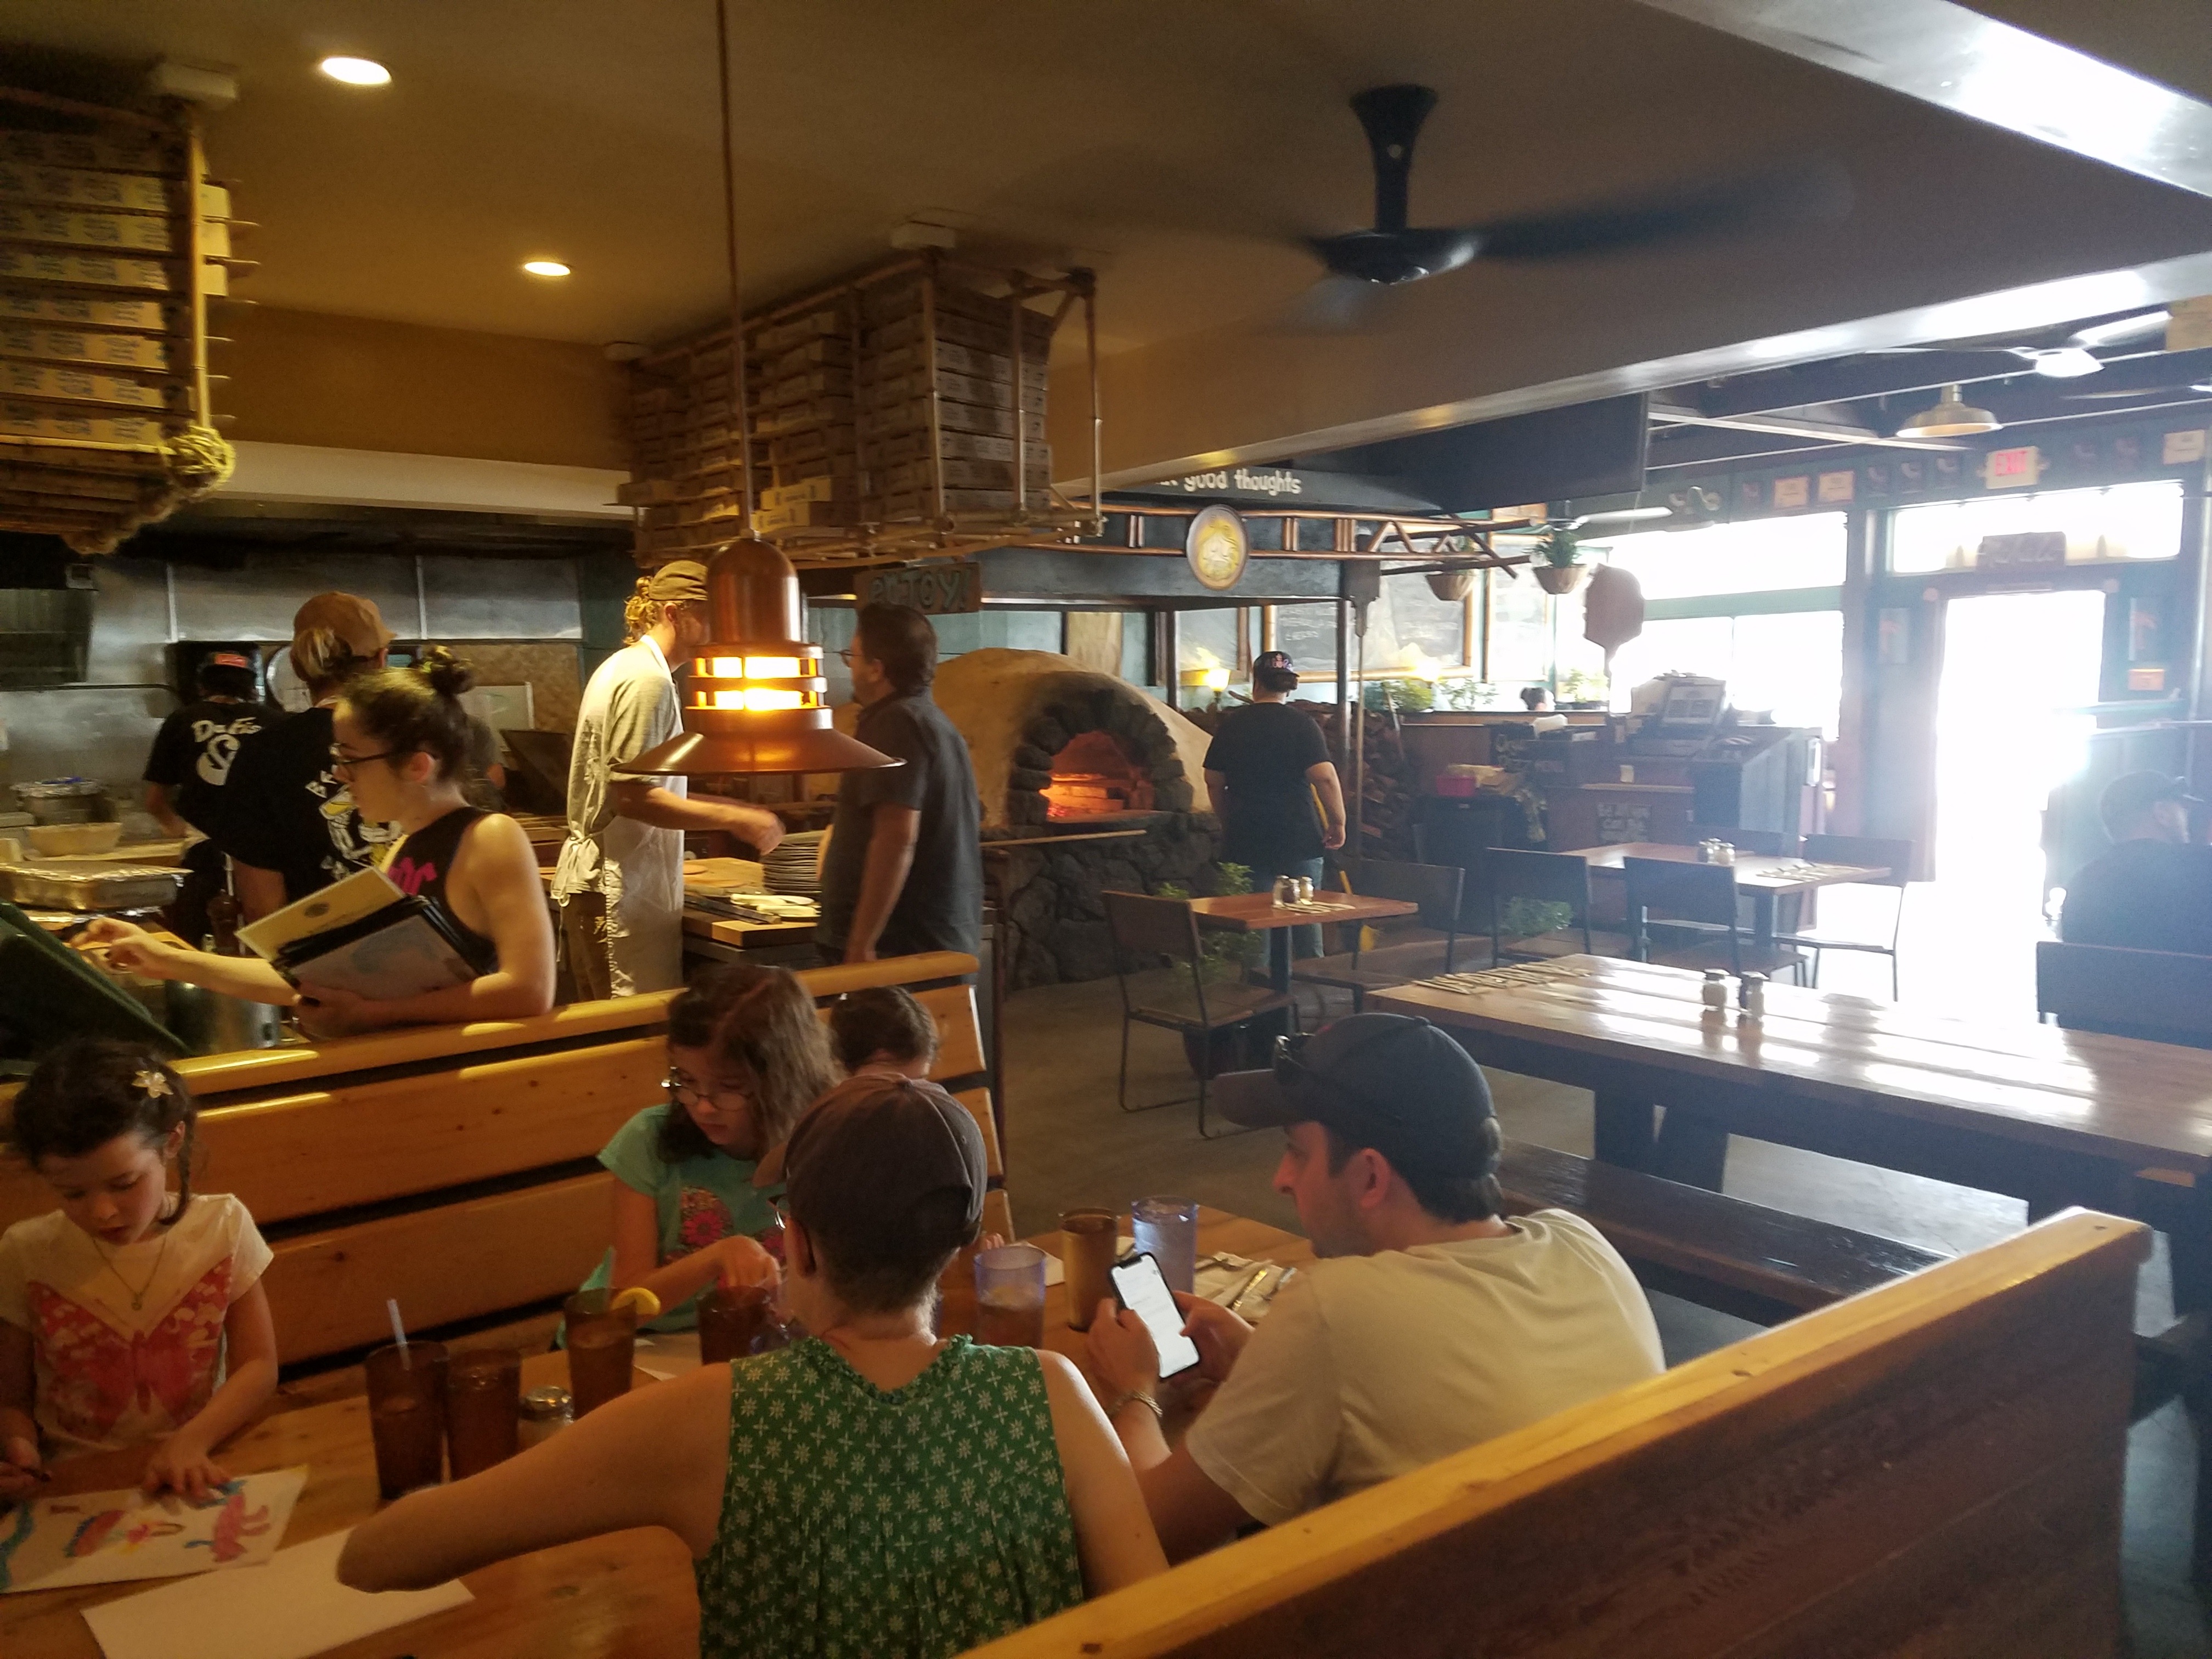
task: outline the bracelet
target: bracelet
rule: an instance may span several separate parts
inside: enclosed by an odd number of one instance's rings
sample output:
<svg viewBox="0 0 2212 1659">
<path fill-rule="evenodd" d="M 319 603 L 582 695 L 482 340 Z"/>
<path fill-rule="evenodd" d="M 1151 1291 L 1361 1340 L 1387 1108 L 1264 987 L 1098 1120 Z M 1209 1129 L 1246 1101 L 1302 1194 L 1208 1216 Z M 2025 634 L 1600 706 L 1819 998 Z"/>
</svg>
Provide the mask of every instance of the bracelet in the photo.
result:
<svg viewBox="0 0 2212 1659">
<path fill-rule="evenodd" d="M 1125 1405 L 1133 1402 L 1141 1402 L 1152 1414 L 1157 1421 L 1164 1422 L 1164 1409 L 1153 1395 L 1143 1389 L 1133 1389 L 1121 1392 L 1108 1407 L 1106 1414 L 1110 1421 Z"/>
</svg>

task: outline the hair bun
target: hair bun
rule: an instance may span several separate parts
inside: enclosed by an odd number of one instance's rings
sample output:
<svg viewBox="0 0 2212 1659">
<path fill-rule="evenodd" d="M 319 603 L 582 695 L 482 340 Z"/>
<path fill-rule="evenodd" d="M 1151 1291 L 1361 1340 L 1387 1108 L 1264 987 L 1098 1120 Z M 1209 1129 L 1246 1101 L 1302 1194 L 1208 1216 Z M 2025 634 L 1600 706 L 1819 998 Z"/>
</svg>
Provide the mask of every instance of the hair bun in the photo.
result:
<svg viewBox="0 0 2212 1659">
<path fill-rule="evenodd" d="M 471 665 L 443 645 L 430 645 L 423 648 L 417 669 L 434 690 L 442 696 L 457 698 L 472 688 L 476 681 Z"/>
</svg>

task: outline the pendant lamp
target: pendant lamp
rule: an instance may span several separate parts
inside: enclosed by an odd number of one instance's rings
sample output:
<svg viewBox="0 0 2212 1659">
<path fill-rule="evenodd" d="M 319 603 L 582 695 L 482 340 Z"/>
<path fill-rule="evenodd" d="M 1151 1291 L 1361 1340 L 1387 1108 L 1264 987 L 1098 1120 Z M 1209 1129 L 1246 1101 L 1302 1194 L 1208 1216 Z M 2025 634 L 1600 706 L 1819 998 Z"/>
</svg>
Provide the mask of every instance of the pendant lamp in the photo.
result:
<svg viewBox="0 0 2212 1659">
<path fill-rule="evenodd" d="M 1938 403 L 1911 417 L 1896 429 L 1895 436 L 1908 438 L 1936 438 L 1979 434 L 2002 429 L 2002 423 L 1988 410 L 1962 404 L 1960 384 L 1946 385 Z"/>
<path fill-rule="evenodd" d="M 708 562 L 707 586 L 712 641 L 693 659 L 680 735 L 611 769 L 622 775 L 677 775 L 829 773 L 893 767 L 904 763 L 835 730 L 826 699 L 820 646 L 803 641 L 803 605 L 796 572 L 783 551 L 753 534 L 750 422 L 746 407 L 744 324 L 738 293 L 726 0 L 716 0 L 721 102 L 721 138 L 731 319 L 732 401 L 737 414 L 740 453 L 738 537 L 720 547 Z"/>
</svg>

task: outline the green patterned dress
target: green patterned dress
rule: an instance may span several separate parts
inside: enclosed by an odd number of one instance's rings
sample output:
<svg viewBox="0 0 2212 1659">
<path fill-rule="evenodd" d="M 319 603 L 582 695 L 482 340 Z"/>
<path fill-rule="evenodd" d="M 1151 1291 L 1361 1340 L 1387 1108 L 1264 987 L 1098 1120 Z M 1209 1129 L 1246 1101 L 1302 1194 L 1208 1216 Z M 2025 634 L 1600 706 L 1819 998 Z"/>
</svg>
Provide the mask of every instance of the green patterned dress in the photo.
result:
<svg viewBox="0 0 2212 1659">
<path fill-rule="evenodd" d="M 716 1543 L 696 1565 L 702 1659 L 816 1656 L 822 1659 L 930 1659 L 955 1655 L 1079 1602 L 1085 1594 L 1042 1367 L 1032 1350 L 980 1346 L 955 1336 L 915 1381 L 890 1394 L 877 1389 L 819 1338 L 733 1365 L 727 1476 Z"/>
</svg>

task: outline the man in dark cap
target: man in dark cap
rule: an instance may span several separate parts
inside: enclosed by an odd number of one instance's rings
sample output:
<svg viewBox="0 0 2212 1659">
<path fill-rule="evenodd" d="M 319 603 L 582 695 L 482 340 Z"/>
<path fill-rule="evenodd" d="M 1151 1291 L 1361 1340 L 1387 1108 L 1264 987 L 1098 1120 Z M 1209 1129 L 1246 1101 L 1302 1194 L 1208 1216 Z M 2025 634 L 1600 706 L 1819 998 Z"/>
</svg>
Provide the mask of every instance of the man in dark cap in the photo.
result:
<svg viewBox="0 0 2212 1659">
<path fill-rule="evenodd" d="M 1254 1519 L 1271 1525 L 1657 1372 L 1664 1364 L 1650 1307 L 1626 1263 L 1586 1221 L 1559 1210 L 1504 1219 L 1494 1174 L 1501 1141 L 1482 1073 L 1448 1035 L 1421 1019 L 1370 1012 L 1339 1020 L 1306 1038 L 1280 1038 L 1272 1069 L 1224 1076 L 1215 1085 L 1225 1115 L 1249 1127 L 1281 1127 L 1288 1142 L 1275 1178 L 1323 1261 L 1297 1276 L 1275 1298 L 1258 1330 L 1211 1302 L 1179 1296 L 1206 1376 L 1221 1387 L 1172 1454 L 1159 1431 L 1158 1359 L 1151 1337 L 1133 1315 L 1095 1318 L 1088 1341 L 1091 1366 L 1171 1561 L 1212 1547 Z"/>
<path fill-rule="evenodd" d="M 2184 781 L 2150 769 L 2124 774 L 2107 785 L 2100 800 L 2100 816 L 2114 847 L 2077 873 L 2068 889 L 2061 915 L 2061 932 L 2065 942 L 2212 956 L 2212 848 L 2191 843 L 2191 808 L 2203 805 L 2191 794 Z"/>
<path fill-rule="evenodd" d="M 1253 890 L 1265 892 L 1279 875 L 1322 881 L 1323 851 L 1340 849 L 1345 841 L 1346 811 L 1341 786 L 1318 724 L 1304 710 L 1288 705 L 1300 678 L 1286 653 L 1264 651 L 1253 660 L 1250 702 L 1224 714 L 1204 759 L 1203 769 L 1212 809 L 1222 821 L 1221 859 L 1249 867 Z M 1321 953 L 1321 930 L 1315 925 L 1294 930 L 1297 954 L 1308 957 Z"/>
<path fill-rule="evenodd" d="M 773 812 L 717 796 L 690 796 L 684 777 L 617 777 L 611 769 L 677 736 L 682 718 L 671 665 L 686 662 L 709 641 L 705 565 L 678 559 L 662 565 L 636 585 L 646 627 L 595 671 L 580 700 L 568 791 L 568 830 L 551 890 L 560 912 L 562 955 L 578 999 L 592 1000 L 672 988 L 682 985 L 683 835 L 687 830 L 727 830 L 765 854 L 781 842 L 783 826 Z"/>
</svg>

